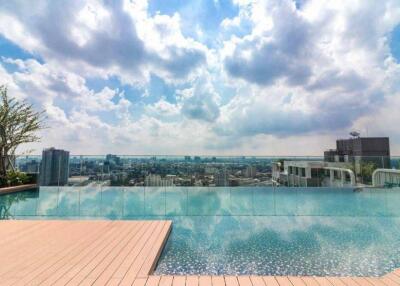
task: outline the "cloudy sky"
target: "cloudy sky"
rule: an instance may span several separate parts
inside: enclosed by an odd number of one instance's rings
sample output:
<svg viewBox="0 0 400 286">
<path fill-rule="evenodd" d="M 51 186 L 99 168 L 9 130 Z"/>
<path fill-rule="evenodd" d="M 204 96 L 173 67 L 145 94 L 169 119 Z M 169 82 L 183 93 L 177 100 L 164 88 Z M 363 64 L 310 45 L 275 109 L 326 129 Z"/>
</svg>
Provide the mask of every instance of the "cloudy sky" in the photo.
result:
<svg viewBox="0 0 400 286">
<path fill-rule="evenodd" d="M 38 154 L 43 147 L 53 146 L 69 150 L 75 154 L 201 154 L 230 155 L 320 155 L 324 149 L 334 147 L 336 137 L 348 137 L 348 132 L 354 130 L 370 136 L 390 136 L 392 154 L 400 155 L 400 0 L 350 0 L 212 0 L 48 1 L 1 1 L 0 6 L 0 84 L 7 84 L 10 95 L 33 103 L 35 107 L 46 111 L 48 129 L 43 131 L 41 142 L 21 149 L 35 149 Z"/>
</svg>

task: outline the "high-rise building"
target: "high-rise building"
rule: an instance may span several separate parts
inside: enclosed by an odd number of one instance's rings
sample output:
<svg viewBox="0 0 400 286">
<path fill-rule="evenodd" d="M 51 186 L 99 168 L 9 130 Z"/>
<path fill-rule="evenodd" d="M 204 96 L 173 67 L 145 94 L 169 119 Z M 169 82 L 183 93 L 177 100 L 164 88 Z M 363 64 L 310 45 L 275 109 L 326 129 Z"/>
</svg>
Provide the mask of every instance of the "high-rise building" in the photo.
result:
<svg viewBox="0 0 400 286">
<path fill-rule="evenodd" d="M 214 175 L 215 186 L 229 186 L 229 182 L 228 179 L 229 175 L 226 169 L 225 168 L 217 171 Z"/>
<path fill-rule="evenodd" d="M 353 162 L 357 163 L 361 162 L 368 163 L 372 163 L 378 168 L 390 168 L 390 146 L 388 137 L 354 137 L 356 138 L 344 139 L 340 139 L 336 141 L 336 149 L 332 150 L 325 151 L 324 156 L 324 161 L 329 162 Z"/>
<path fill-rule="evenodd" d="M 254 166 L 249 165 L 249 167 L 248 165 L 244 171 L 244 176 L 248 178 L 252 178 L 256 176 L 257 170 L 256 172 L 256 167 Z"/>
<path fill-rule="evenodd" d="M 68 184 L 69 170 L 69 152 L 67 151 L 53 148 L 43 149 L 42 158 L 40 172 L 40 186 L 62 186 Z"/>
</svg>

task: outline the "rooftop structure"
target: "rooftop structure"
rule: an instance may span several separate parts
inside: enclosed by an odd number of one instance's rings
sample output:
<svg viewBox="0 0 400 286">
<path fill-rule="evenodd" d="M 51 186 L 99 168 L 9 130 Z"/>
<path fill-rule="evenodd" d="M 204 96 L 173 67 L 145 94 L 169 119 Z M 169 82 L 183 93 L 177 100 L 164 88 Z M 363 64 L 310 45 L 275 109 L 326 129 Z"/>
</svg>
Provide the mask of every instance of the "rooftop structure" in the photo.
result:
<svg viewBox="0 0 400 286">
<path fill-rule="evenodd" d="M 336 140 L 336 149 L 330 150 L 324 152 L 324 161 L 331 162 L 359 162 L 361 161 L 366 162 L 370 162 L 374 164 L 379 168 L 390 168 L 390 146 L 388 137 L 355 137 L 357 138 L 341 139 Z"/>
</svg>

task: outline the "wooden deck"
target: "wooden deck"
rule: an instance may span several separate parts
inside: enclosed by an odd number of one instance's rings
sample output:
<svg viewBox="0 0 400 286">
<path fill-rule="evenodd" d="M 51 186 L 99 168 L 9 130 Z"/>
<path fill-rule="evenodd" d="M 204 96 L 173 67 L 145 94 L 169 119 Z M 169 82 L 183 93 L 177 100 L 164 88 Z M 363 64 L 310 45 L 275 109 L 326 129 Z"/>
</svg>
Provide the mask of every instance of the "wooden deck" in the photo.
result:
<svg viewBox="0 0 400 286">
<path fill-rule="evenodd" d="M 0 221 L 0 285 L 107 285 L 132 285 L 135 279 L 147 277 L 153 270 L 171 229 L 172 221 L 42 221 Z"/>
<path fill-rule="evenodd" d="M 365 277 L 305 277 L 283 276 L 159 276 L 151 275 L 171 229 L 172 223 L 168 221 L 45 221 L 0 221 L 0 285 L 123 285 L 146 286 L 294 286 L 302 285 L 319 286 L 344 286 L 367 286 L 376 285 L 385 286 L 400 285 L 400 269 L 396 270 L 389 274 L 379 278 Z"/>
</svg>

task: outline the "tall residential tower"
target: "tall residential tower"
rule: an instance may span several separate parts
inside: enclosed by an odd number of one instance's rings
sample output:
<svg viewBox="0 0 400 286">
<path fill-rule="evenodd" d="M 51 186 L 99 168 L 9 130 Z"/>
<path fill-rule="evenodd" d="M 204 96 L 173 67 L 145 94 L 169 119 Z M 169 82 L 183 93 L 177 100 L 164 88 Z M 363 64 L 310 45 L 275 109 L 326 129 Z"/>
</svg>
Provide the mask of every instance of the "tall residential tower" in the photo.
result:
<svg viewBox="0 0 400 286">
<path fill-rule="evenodd" d="M 42 156 L 41 166 L 40 173 L 40 186 L 62 186 L 68 184 L 69 170 L 69 152 L 67 151 L 53 148 L 43 149 Z"/>
</svg>

